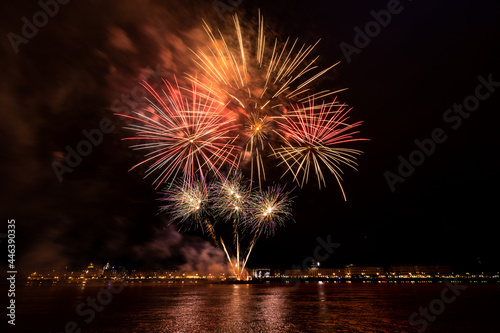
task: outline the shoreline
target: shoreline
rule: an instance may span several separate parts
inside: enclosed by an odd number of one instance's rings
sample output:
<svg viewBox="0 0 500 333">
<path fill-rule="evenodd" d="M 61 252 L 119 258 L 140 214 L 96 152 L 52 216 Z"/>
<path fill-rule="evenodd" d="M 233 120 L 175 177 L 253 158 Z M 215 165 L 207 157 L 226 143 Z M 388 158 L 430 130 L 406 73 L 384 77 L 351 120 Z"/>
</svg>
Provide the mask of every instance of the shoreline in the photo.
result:
<svg viewBox="0 0 500 333">
<path fill-rule="evenodd" d="M 478 278 L 446 277 L 444 278 L 404 278 L 382 279 L 361 279 L 329 278 L 275 278 L 255 279 L 246 281 L 209 279 L 141 279 L 127 280 L 113 280 L 95 279 L 84 281 L 64 281 L 47 279 L 33 280 L 29 280 L 23 283 L 24 286 L 77 286 L 81 287 L 88 286 L 111 286 L 117 284 L 122 284 L 126 286 L 158 286 L 181 285 L 249 285 L 253 284 L 268 285 L 294 285 L 298 283 L 311 284 L 379 284 L 388 285 L 395 284 L 399 285 L 404 284 L 440 284 L 448 281 L 452 283 L 467 284 L 500 284 L 500 278 Z"/>
</svg>

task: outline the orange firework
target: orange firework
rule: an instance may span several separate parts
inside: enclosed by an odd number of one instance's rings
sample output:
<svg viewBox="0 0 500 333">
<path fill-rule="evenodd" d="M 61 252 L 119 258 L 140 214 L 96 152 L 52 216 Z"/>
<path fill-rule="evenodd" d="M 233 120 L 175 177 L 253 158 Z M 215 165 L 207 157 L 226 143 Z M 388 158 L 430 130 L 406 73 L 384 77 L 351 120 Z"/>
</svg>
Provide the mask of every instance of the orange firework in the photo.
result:
<svg viewBox="0 0 500 333">
<path fill-rule="evenodd" d="M 119 114 L 133 121 L 127 128 L 135 132 L 135 136 L 126 139 L 138 141 L 132 148 L 147 151 L 144 160 L 132 168 L 147 164 L 146 177 L 156 172 L 155 185 L 167 184 L 161 200 L 167 203 L 160 209 L 170 214 L 172 221 L 177 221 L 183 229 L 199 228 L 210 235 L 215 245 L 223 249 L 237 279 L 244 278 L 246 264 L 257 240 L 261 235 L 272 236 L 276 229 L 292 219 L 290 194 L 280 185 L 274 185 L 263 190 L 263 183 L 266 179 L 266 159 L 272 158 L 274 166 L 282 166 L 302 188 L 308 181 L 310 174 L 315 173 L 319 187 L 326 186 L 325 168 L 335 177 L 345 198 L 341 182 L 342 166 L 356 167 L 356 158 L 362 151 L 345 147 L 346 144 L 367 139 L 356 138 L 361 122 L 349 123 L 349 108 L 337 101 L 335 94 L 346 89 L 314 91 L 315 81 L 338 64 L 320 70 L 317 65 L 318 57 L 311 57 L 318 42 L 313 45 L 303 45 L 289 39 L 284 42 L 266 37 L 263 19 L 259 12 L 257 29 L 247 29 L 235 14 L 233 18 L 234 33 L 227 34 L 214 30 L 205 22 L 203 26 L 208 36 L 207 44 L 193 50 L 194 60 L 200 71 L 196 76 L 186 75 L 192 86 L 187 88 L 165 81 L 165 88 L 157 92 L 146 83 L 142 84 L 150 94 L 149 107 L 135 112 L 131 115 Z M 218 220 L 232 223 L 232 233 L 236 250 L 234 259 L 216 228 Z M 251 238 L 246 252 L 241 250 L 240 239 L 249 233 Z M 250 170 L 250 182 L 245 182 L 241 174 L 241 169 Z M 252 193 L 254 177 L 258 180 L 259 190 Z"/>
<path fill-rule="evenodd" d="M 200 48 L 193 52 L 195 56 L 194 60 L 203 73 L 198 77 L 190 77 L 192 81 L 216 92 L 219 97 L 230 102 L 228 106 L 232 109 L 237 110 L 246 125 L 241 127 L 242 138 L 246 139 L 240 162 L 249 160 L 252 181 L 255 173 L 261 186 L 261 179 L 266 180 L 263 157 L 272 151 L 273 132 L 270 127 L 275 126 L 276 116 L 281 116 L 292 102 L 301 102 L 313 97 L 318 99 L 327 97 L 345 89 L 334 91 L 327 90 L 311 93 L 312 83 L 339 63 L 318 71 L 316 63 L 318 57 L 310 57 L 319 41 L 312 45 L 299 45 L 298 41 L 287 40 L 283 43 L 276 38 L 272 40 L 266 37 L 263 17 L 258 13 L 258 29 L 244 29 L 237 15 L 233 16 L 234 26 L 234 33 L 226 34 L 214 30 L 204 21 L 204 28 L 210 41 L 208 48 Z"/>
</svg>

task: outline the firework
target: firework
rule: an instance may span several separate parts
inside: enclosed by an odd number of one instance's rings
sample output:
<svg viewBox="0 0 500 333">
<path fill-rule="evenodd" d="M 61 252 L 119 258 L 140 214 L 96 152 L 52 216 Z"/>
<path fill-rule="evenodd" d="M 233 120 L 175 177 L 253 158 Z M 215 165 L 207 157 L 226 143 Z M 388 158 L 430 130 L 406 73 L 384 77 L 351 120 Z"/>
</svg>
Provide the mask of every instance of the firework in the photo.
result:
<svg viewBox="0 0 500 333">
<path fill-rule="evenodd" d="M 274 118 L 283 114 L 290 106 L 291 102 L 302 102 L 311 97 L 324 98 L 343 90 L 332 91 L 326 90 L 311 94 L 312 83 L 339 63 L 319 71 L 316 64 L 319 57 L 311 58 L 314 49 L 320 40 L 313 45 L 299 45 L 297 40 L 293 41 L 289 38 L 283 43 L 276 38 L 272 40 L 266 36 L 263 17 L 258 13 L 258 29 L 245 29 L 236 14 L 233 18 L 234 24 L 234 33 L 226 34 L 214 30 L 204 21 L 204 27 L 210 42 L 208 47 L 200 48 L 193 52 L 195 56 L 194 60 L 203 73 L 198 77 L 191 77 L 192 81 L 212 91 L 221 98 L 229 102 L 228 107 L 236 113 L 245 125 L 240 128 L 241 138 L 245 138 L 244 149 L 239 161 L 244 162 L 249 161 L 251 181 L 256 176 L 261 187 L 261 181 L 266 179 L 263 157 L 269 153 L 264 150 L 272 151 L 272 141 Z"/>
<path fill-rule="evenodd" d="M 234 274 L 238 279 L 242 278 L 246 264 L 258 238 L 263 234 L 274 235 L 276 227 L 281 226 L 292 217 L 290 192 L 285 192 L 284 186 L 277 185 L 270 187 L 264 191 L 252 192 L 241 175 L 241 173 L 233 173 L 230 177 L 208 184 L 203 180 L 196 180 L 191 182 L 179 181 L 168 187 L 162 193 L 163 197 L 159 199 L 167 203 L 161 207 L 161 211 L 166 212 L 170 215 L 172 221 L 176 221 L 182 229 L 192 229 L 200 227 L 211 235 L 214 244 L 224 250 Z M 220 217 L 224 221 L 233 221 L 233 242 L 236 249 L 235 258 L 231 258 L 223 238 L 215 234 L 215 222 L 210 222 Z M 246 253 L 241 250 L 240 237 L 244 231 L 249 231 L 251 237 L 245 259 L 240 261 Z"/>
<path fill-rule="evenodd" d="M 268 138 L 272 130 L 271 121 L 272 123 L 272 117 L 260 114 L 259 112 L 252 112 L 246 119 L 243 134 L 247 139 L 245 144 L 244 153 L 241 157 L 248 155 L 251 157 L 250 162 L 250 173 L 251 177 L 250 181 L 253 182 L 254 169 L 256 169 L 257 178 L 259 182 L 259 187 L 262 187 L 261 179 L 266 179 L 265 175 L 264 162 L 262 157 L 266 155 L 266 145 L 264 144 L 269 142 Z"/>
<path fill-rule="evenodd" d="M 248 214 L 248 206 L 250 199 L 250 189 L 239 172 L 235 172 L 232 177 L 225 179 L 216 181 L 211 187 L 214 199 L 213 202 L 212 207 L 216 215 L 217 216 L 226 221 L 231 220 L 238 222 L 246 218 Z"/>
<path fill-rule="evenodd" d="M 326 186 L 324 168 L 335 176 L 345 200 L 345 194 L 341 184 L 342 166 L 356 167 L 355 157 L 362 151 L 343 147 L 349 143 L 366 139 L 356 138 L 361 122 L 349 123 L 349 109 L 332 96 L 345 89 L 313 91 L 315 82 L 339 63 L 320 70 L 317 64 L 318 57 L 311 57 L 319 41 L 312 45 L 303 45 L 288 38 L 284 42 L 266 36 L 263 19 L 259 12 L 257 29 L 250 29 L 234 15 L 234 33 L 226 34 L 213 30 L 205 21 L 203 26 L 208 36 L 207 44 L 193 51 L 194 61 L 201 72 L 195 76 L 186 75 L 192 87 L 180 87 L 176 80 L 175 85 L 166 81 L 163 89 L 156 91 L 146 83 L 142 84 L 151 96 L 148 100 L 150 106 L 131 115 L 120 115 L 132 121 L 127 128 L 135 132 L 135 136 L 126 139 L 140 141 L 131 148 L 148 151 L 144 160 L 133 167 L 148 165 L 145 177 L 156 174 L 153 184 L 166 185 L 162 199 L 166 204 L 161 207 L 181 229 L 199 228 L 210 235 L 215 245 L 223 249 L 236 278 L 242 278 L 247 261 L 260 235 L 273 236 L 277 228 L 292 220 L 291 207 L 291 191 L 285 191 L 285 186 L 277 185 L 262 189 L 266 177 L 265 162 L 269 156 L 277 160 L 277 165 L 286 167 L 283 175 L 292 174 L 293 180 L 303 187 L 309 180 L 310 174 L 315 173 L 319 187 Z M 222 237 L 215 232 L 218 221 L 232 223 L 232 238 L 237 253 L 232 257 Z M 250 170 L 250 183 L 245 181 L 240 172 L 244 167 Z M 243 251 L 240 242 L 245 236 L 250 240 L 247 251 Z M 258 181 L 258 190 L 252 190 L 254 178 Z"/>
<path fill-rule="evenodd" d="M 341 189 L 344 199 L 346 199 L 341 183 L 341 177 L 342 171 L 339 165 L 343 164 L 355 169 L 357 165 L 355 161 L 356 156 L 362 153 L 358 150 L 345 148 L 338 146 L 355 141 L 367 140 L 353 137 L 360 132 L 353 130 L 363 122 L 348 123 L 348 114 L 350 110 L 343 106 L 334 107 L 333 105 L 328 106 L 323 103 L 319 109 L 312 98 L 307 106 L 295 107 L 292 112 L 284 116 L 280 124 L 280 129 L 278 133 L 286 144 L 275 149 L 273 155 L 281 159 L 280 164 L 286 165 L 287 169 L 285 173 L 289 171 L 293 174 L 294 180 L 298 182 L 301 187 L 308 182 L 310 170 L 314 169 L 320 189 L 322 184 L 326 186 L 322 169 L 323 165 L 334 175 Z"/>
<path fill-rule="evenodd" d="M 153 183 L 158 185 L 180 176 L 189 182 L 196 177 L 205 178 L 210 171 L 219 177 L 221 168 L 225 166 L 235 167 L 239 147 L 233 144 L 236 138 L 230 134 L 236 126 L 234 122 L 235 118 L 226 112 L 225 105 L 221 102 L 210 92 L 205 91 L 193 82 L 190 89 L 180 88 L 178 84 L 174 86 L 165 80 L 165 90 L 158 92 L 146 83 L 142 84 L 152 96 L 154 101 L 149 100 L 150 107 L 140 112 L 134 112 L 133 116 L 121 114 L 118 115 L 130 119 L 134 122 L 126 128 L 135 132 L 136 136 L 126 139 L 144 141 L 131 147 L 134 149 L 150 151 L 145 155 L 145 160 L 134 166 L 131 170 L 143 164 L 150 164 L 145 174 L 145 178 L 154 173 L 159 173 Z"/>
<path fill-rule="evenodd" d="M 170 186 L 160 193 L 164 196 L 160 200 L 168 203 L 159 209 L 163 212 L 168 212 L 171 216 L 172 220 L 178 222 L 182 229 L 194 229 L 198 227 L 204 228 L 203 222 L 207 219 L 209 199 L 209 192 L 207 184 L 203 181 L 196 180 L 189 182 L 181 180 Z"/>
<path fill-rule="evenodd" d="M 269 186 L 265 191 L 260 190 L 253 198 L 251 207 L 252 213 L 252 217 L 248 224 L 252 231 L 256 233 L 257 237 L 264 233 L 269 236 L 274 235 L 275 229 L 279 226 L 283 226 L 286 221 L 292 218 L 291 210 L 292 199 L 290 196 L 291 192 L 285 192 L 285 187 L 280 185 Z"/>
<path fill-rule="evenodd" d="M 240 172 L 234 172 L 231 177 L 215 182 L 212 187 L 212 191 L 214 198 L 212 207 L 216 215 L 226 221 L 231 220 L 233 221 L 233 243 L 236 248 L 236 260 L 234 266 L 231 260 L 223 240 L 221 237 L 220 241 L 237 277 L 239 277 L 243 271 L 238 268 L 245 265 L 240 265 L 240 234 L 239 229 L 240 223 L 247 218 L 249 212 L 248 207 L 250 200 L 250 190 L 243 178 Z"/>
</svg>

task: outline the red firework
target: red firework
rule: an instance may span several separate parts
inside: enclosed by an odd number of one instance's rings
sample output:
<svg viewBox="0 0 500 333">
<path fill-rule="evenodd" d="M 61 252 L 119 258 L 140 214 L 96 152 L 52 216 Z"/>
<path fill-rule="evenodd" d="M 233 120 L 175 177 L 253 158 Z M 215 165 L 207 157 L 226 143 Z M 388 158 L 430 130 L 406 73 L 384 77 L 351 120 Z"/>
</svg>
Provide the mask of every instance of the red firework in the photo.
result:
<svg viewBox="0 0 500 333">
<path fill-rule="evenodd" d="M 144 164 L 149 164 L 145 177 L 155 173 L 159 174 L 153 183 L 159 185 L 167 181 L 181 176 L 187 181 L 192 181 L 194 177 L 205 178 L 208 173 L 212 172 L 220 178 L 222 167 L 236 167 L 236 157 L 241 148 L 233 144 L 235 140 L 234 131 L 236 127 L 235 118 L 225 110 L 225 104 L 221 103 L 211 92 L 207 91 L 194 82 L 190 89 L 180 87 L 176 80 L 174 85 L 164 79 L 165 89 L 160 92 L 155 91 L 147 82 L 142 84 L 154 99 L 148 100 L 151 106 L 131 115 L 117 114 L 136 122 L 125 128 L 135 132 L 135 136 L 124 139 L 143 142 L 130 147 L 134 149 L 148 151 L 143 161 L 133 166 L 130 170 Z"/>
</svg>

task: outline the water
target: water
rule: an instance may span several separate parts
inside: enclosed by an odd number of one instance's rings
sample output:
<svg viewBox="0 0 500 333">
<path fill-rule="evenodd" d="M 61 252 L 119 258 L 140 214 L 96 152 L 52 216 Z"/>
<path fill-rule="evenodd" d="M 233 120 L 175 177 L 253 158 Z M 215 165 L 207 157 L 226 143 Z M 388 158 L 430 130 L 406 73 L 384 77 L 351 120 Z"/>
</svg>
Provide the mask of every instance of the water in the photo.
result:
<svg viewBox="0 0 500 333">
<path fill-rule="evenodd" d="M 279 284 L 241 285 L 175 284 L 128 286 L 113 296 L 100 312 L 91 310 L 87 304 L 80 309 L 87 313 L 81 316 L 76 313 L 77 307 L 89 297 L 94 298 L 99 294 L 106 304 L 104 287 L 90 286 L 31 286 L 19 288 L 16 293 L 16 326 L 14 332 L 65 332 L 65 324 L 73 320 L 78 327 L 69 327 L 68 332 L 97 332 L 101 333 L 122 332 L 369 332 L 415 332 L 423 326 L 412 327 L 408 322 L 409 316 L 421 307 L 428 307 L 431 300 L 440 298 L 445 284 L 339 284 L 302 283 L 295 288 L 291 285 Z M 444 312 L 436 317 L 434 322 L 429 324 L 425 332 L 500 332 L 497 318 L 500 311 L 500 284 L 471 285 L 453 302 L 445 306 Z M 95 312 L 95 318 L 91 318 L 90 312 Z"/>
</svg>

